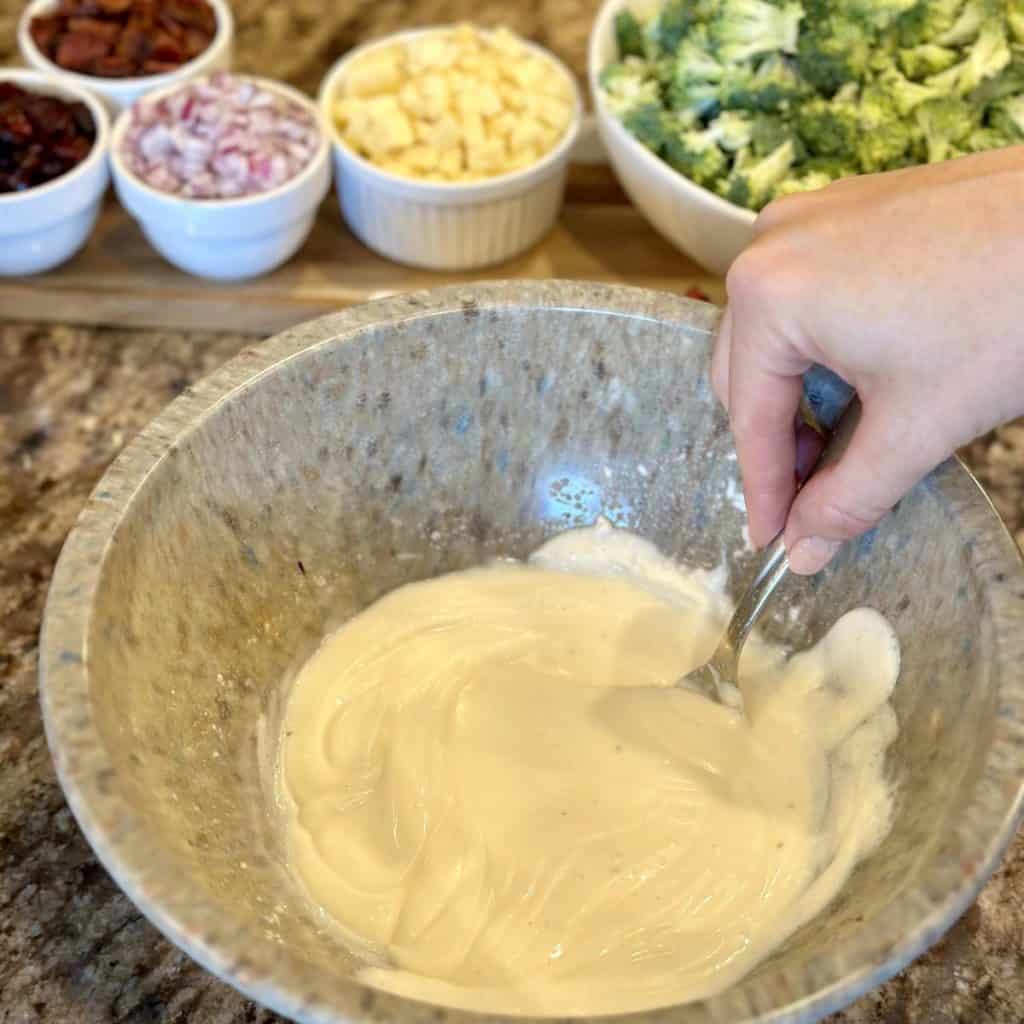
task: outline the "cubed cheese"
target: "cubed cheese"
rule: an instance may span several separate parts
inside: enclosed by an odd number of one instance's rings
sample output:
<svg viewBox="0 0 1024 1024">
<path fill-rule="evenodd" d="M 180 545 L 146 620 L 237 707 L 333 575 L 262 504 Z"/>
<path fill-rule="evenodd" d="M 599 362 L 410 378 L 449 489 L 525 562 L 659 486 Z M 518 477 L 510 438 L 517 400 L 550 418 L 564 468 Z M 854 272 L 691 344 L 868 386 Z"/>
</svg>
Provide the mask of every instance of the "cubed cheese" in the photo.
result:
<svg viewBox="0 0 1024 1024">
<path fill-rule="evenodd" d="M 424 104 L 424 116 L 431 120 L 437 120 L 443 117 L 450 108 L 450 91 L 447 80 L 443 75 L 430 73 L 423 76 L 419 81 L 420 89 Z"/>
<path fill-rule="evenodd" d="M 414 80 L 409 80 L 401 89 L 398 95 L 398 99 L 402 108 L 413 118 L 421 118 L 425 116 L 425 105 L 419 83 Z"/>
<path fill-rule="evenodd" d="M 432 125 L 426 141 L 443 153 L 447 152 L 460 146 L 462 139 L 462 129 L 459 122 L 454 117 L 446 115 Z"/>
<path fill-rule="evenodd" d="M 467 147 L 476 146 L 482 143 L 486 139 L 484 128 L 483 118 L 477 113 L 471 113 L 463 116 L 460 123 L 462 132 L 463 139 Z"/>
<path fill-rule="evenodd" d="M 401 108 L 395 96 L 379 96 L 367 102 L 368 121 L 364 131 L 364 144 L 371 154 L 390 154 L 409 146 L 415 141 L 409 118 Z"/>
<path fill-rule="evenodd" d="M 542 135 L 542 127 L 538 121 L 526 116 L 519 117 L 508 139 L 508 145 L 513 152 L 524 149 L 529 146 L 539 146 Z"/>
<path fill-rule="evenodd" d="M 347 71 L 345 83 L 348 95 L 359 98 L 367 98 L 396 91 L 400 88 L 402 80 L 401 66 L 402 62 L 402 55 L 399 48 L 393 47 L 384 50 L 372 52 L 356 60 Z"/>
<path fill-rule="evenodd" d="M 493 117 L 502 112 L 503 105 L 500 97 L 495 89 L 488 83 L 477 82 L 471 85 L 464 85 L 455 95 L 456 108 L 459 114 L 464 117 L 472 114 L 476 114 L 482 117 Z"/>
<path fill-rule="evenodd" d="M 334 120 L 345 143 L 384 170 L 423 180 L 463 181 L 498 175 L 535 163 L 559 143 L 573 121 L 574 90 L 569 79 L 555 63 L 537 54 L 507 29 L 485 34 L 465 24 L 452 30 L 429 33 L 402 45 L 388 46 L 357 59 L 347 73 L 334 104 Z"/>
<path fill-rule="evenodd" d="M 500 139 L 485 139 L 477 144 L 467 143 L 467 165 L 472 172 L 481 175 L 490 175 L 501 173 L 508 163 L 508 153 L 504 140 Z"/>
<path fill-rule="evenodd" d="M 437 169 L 440 161 L 440 152 L 434 147 L 429 145 L 421 144 L 412 146 L 404 152 L 404 161 L 411 172 L 418 173 L 432 172 Z"/>
<path fill-rule="evenodd" d="M 514 129 L 518 120 L 516 116 L 509 111 L 503 111 L 496 116 L 487 120 L 486 127 L 488 134 L 503 138 L 509 137 Z"/>
<path fill-rule="evenodd" d="M 541 122 L 554 129 L 561 132 L 568 128 L 571 120 L 572 113 L 569 105 L 560 100 L 541 94 L 531 96 L 527 105 L 528 112 Z"/>
<path fill-rule="evenodd" d="M 413 40 L 407 44 L 406 57 L 409 72 L 415 74 L 428 70 L 445 70 L 451 68 L 457 61 L 459 51 L 452 38 L 436 34 L 429 34 Z"/>
<path fill-rule="evenodd" d="M 455 180 L 461 177 L 465 168 L 461 146 L 445 151 L 441 156 L 438 165 L 438 170 L 447 180 Z"/>
</svg>

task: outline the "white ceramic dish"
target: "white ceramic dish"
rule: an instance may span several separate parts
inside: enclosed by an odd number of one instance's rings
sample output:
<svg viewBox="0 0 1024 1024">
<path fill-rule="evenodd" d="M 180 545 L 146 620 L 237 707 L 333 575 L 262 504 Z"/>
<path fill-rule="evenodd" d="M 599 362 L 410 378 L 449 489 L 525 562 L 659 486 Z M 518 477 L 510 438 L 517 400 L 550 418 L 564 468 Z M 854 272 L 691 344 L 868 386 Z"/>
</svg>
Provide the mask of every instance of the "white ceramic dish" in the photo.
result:
<svg viewBox="0 0 1024 1024">
<path fill-rule="evenodd" d="M 34 70 L 0 69 L 0 81 L 13 82 L 27 90 L 84 103 L 90 111 L 96 128 L 95 143 L 87 157 L 70 171 L 47 183 L 22 192 L 0 194 L 0 276 L 28 275 L 47 271 L 67 261 L 83 246 L 93 228 L 109 181 L 108 157 L 110 141 L 110 122 L 103 104 L 85 90 L 52 80 Z"/>
<path fill-rule="evenodd" d="M 575 80 L 566 67 L 548 51 L 527 42 L 528 48 L 553 64 L 572 86 L 575 108 L 572 124 L 557 146 L 533 166 L 492 178 L 466 183 L 443 183 L 411 180 L 382 170 L 352 151 L 341 139 L 331 114 L 332 101 L 351 62 L 371 51 L 431 33 L 450 31 L 450 27 L 436 27 L 399 33 L 357 48 L 336 63 L 325 78 L 319 97 L 322 124 L 332 141 L 337 189 L 342 212 L 351 229 L 368 247 L 401 264 L 437 270 L 470 270 L 497 264 L 522 253 L 540 240 L 554 225 L 562 205 L 569 162 L 582 120 L 582 102 Z"/>
<path fill-rule="evenodd" d="M 44 56 L 32 39 L 29 28 L 34 17 L 51 12 L 60 0 L 31 0 L 24 10 L 18 25 L 18 46 L 23 59 L 31 67 L 76 88 L 89 90 L 102 98 L 111 114 L 115 116 L 145 94 L 209 73 L 230 69 L 234 36 L 234 22 L 232 12 L 226 0 L 207 0 L 214 12 L 217 22 L 217 31 L 207 50 L 174 71 L 163 74 L 126 78 L 106 78 L 67 71 Z"/>
<path fill-rule="evenodd" d="M 185 198 L 158 191 L 140 180 L 127 166 L 120 153 L 131 116 L 130 108 L 119 116 L 113 128 L 111 142 L 111 172 L 120 202 L 139 224 L 153 246 L 172 264 L 193 275 L 220 280 L 239 280 L 265 274 L 287 261 L 303 244 L 313 226 L 318 207 L 329 190 L 331 178 L 329 142 L 322 130 L 316 155 L 298 175 L 269 192 L 239 198 L 215 200 Z M 308 97 L 287 85 L 244 75 L 264 88 L 272 90 L 305 107 L 318 125 L 316 107 Z M 184 86 L 179 83 L 144 98 L 147 103 Z"/>
<path fill-rule="evenodd" d="M 614 30 L 614 17 L 624 9 L 647 13 L 652 4 L 625 0 L 606 0 L 593 26 L 588 53 L 589 80 L 598 129 L 609 159 L 629 197 L 658 232 L 713 273 L 724 275 L 731 263 L 753 238 L 754 213 L 727 201 L 687 179 L 657 157 L 634 138 L 608 109 L 599 80 L 601 70 L 617 58 Z"/>
</svg>

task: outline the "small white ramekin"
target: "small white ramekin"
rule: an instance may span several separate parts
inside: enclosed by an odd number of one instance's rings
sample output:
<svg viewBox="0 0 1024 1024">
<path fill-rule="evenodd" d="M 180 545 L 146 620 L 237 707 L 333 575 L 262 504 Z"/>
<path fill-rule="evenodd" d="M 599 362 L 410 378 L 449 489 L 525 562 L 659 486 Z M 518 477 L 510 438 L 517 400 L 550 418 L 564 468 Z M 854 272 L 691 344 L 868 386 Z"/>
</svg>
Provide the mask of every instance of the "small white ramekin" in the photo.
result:
<svg viewBox="0 0 1024 1024">
<path fill-rule="evenodd" d="M 370 51 L 403 43 L 427 34 L 453 31 L 447 26 L 401 32 L 356 48 L 336 63 L 323 82 L 318 99 L 323 127 L 333 142 L 336 185 L 342 212 L 350 228 L 368 247 L 401 264 L 433 270 L 463 271 L 494 265 L 518 255 L 538 242 L 553 226 L 561 209 L 569 162 L 581 121 L 582 103 L 574 77 L 557 58 L 537 45 L 526 43 L 530 50 L 550 62 L 569 81 L 574 98 L 573 122 L 557 146 L 534 165 L 508 174 L 466 183 L 445 183 L 413 180 L 384 171 L 364 159 L 343 142 L 333 120 L 332 105 L 340 83 L 351 63 Z"/>
<path fill-rule="evenodd" d="M 121 113 L 112 130 L 110 164 L 116 192 L 124 208 L 136 219 L 151 244 L 172 264 L 193 275 L 220 280 L 240 280 L 265 274 L 289 260 L 305 241 L 312 229 L 319 207 L 331 186 L 330 145 L 317 118 L 317 108 L 307 96 L 284 84 L 251 76 L 238 76 L 264 89 L 272 90 L 303 106 L 312 116 L 321 138 L 312 161 L 295 177 L 269 192 L 238 198 L 215 200 L 184 198 L 159 191 L 144 183 L 129 169 L 121 153 L 132 112 L 130 108 Z M 147 104 L 194 82 L 183 82 L 147 96 L 141 101 Z"/>
<path fill-rule="evenodd" d="M 53 62 L 42 53 L 32 39 L 29 28 L 32 20 L 37 16 L 49 13 L 57 6 L 60 0 L 30 0 L 19 21 L 17 37 L 20 53 L 27 64 L 35 69 L 78 89 L 86 89 L 102 98 L 113 117 L 143 95 L 193 78 L 220 70 L 228 70 L 231 66 L 234 35 L 234 22 L 231 9 L 226 0 L 207 0 L 214 12 L 217 23 L 217 30 L 208 48 L 202 53 L 173 72 L 139 77 L 123 78 L 107 78 L 68 71 Z"/>
<path fill-rule="evenodd" d="M 26 90 L 84 103 L 92 115 L 96 130 L 93 148 L 82 162 L 65 174 L 44 184 L 22 192 L 0 194 L 0 276 L 30 275 L 50 270 L 71 258 L 83 245 L 94 227 L 109 180 L 108 157 L 111 131 L 108 115 L 102 103 L 87 91 L 51 79 L 35 71 L 0 68 L 0 81 L 13 82 Z"/>
<path fill-rule="evenodd" d="M 752 240 L 756 214 L 732 203 L 691 181 L 660 159 L 632 136 L 608 107 L 600 81 L 602 70 L 617 57 L 614 29 L 615 16 L 625 8 L 645 13 L 650 5 L 638 0 L 606 0 L 595 21 L 590 38 L 588 62 L 592 99 L 600 135 L 613 168 L 629 197 L 655 229 L 672 243 L 715 274 L 724 275 L 734 259 Z"/>
</svg>

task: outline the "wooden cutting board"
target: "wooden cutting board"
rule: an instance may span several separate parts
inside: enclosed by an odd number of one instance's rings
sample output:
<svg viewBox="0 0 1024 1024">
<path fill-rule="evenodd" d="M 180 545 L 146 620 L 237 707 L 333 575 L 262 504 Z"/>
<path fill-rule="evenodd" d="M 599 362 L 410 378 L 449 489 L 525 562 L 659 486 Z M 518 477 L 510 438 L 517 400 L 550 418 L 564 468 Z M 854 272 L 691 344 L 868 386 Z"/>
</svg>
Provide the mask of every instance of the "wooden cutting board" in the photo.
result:
<svg viewBox="0 0 1024 1024">
<path fill-rule="evenodd" d="M 532 250 L 514 261 L 475 273 L 436 273 L 399 266 L 369 251 L 345 228 L 334 195 L 325 201 L 312 234 L 298 254 L 285 266 L 262 278 L 240 283 L 214 283 L 175 270 L 154 251 L 131 219 L 111 197 L 89 242 L 74 260 L 52 272 L 32 278 L 0 278 L 0 319 L 116 326 L 208 330 L 266 334 L 351 305 L 405 291 L 480 280 L 557 278 L 622 283 L 682 293 L 697 289 L 715 301 L 723 299 L 722 283 L 666 243 L 627 202 L 606 168 L 576 168 L 571 176 L 566 205 L 555 230 Z"/>
</svg>

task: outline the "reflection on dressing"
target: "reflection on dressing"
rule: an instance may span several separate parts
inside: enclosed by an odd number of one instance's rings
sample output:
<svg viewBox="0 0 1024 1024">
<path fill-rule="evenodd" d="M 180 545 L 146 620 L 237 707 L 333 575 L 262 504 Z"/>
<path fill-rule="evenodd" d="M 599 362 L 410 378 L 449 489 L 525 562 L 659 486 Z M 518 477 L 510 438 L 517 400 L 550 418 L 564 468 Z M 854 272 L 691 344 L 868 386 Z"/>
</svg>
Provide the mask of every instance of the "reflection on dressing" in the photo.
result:
<svg viewBox="0 0 1024 1024">
<path fill-rule="evenodd" d="M 392 592 L 327 639 L 296 679 L 287 710 L 279 769 L 289 805 L 288 842 L 292 867 L 310 895 L 344 930 L 370 944 L 391 967 L 365 971 L 366 982 L 419 998 L 483 1010 L 557 1014 L 622 1012 L 704 997 L 736 981 L 836 894 L 857 862 L 874 849 L 889 829 L 891 800 L 882 772 L 883 753 L 897 732 L 888 699 L 898 673 L 898 643 L 884 619 L 866 608 L 846 614 L 818 646 L 785 662 L 780 652 L 753 640 L 744 656 L 744 688 L 750 720 L 670 684 L 710 654 L 729 609 L 713 576 L 678 569 L 642 540 L 601 526 L 561 535 L 523 565 L 500 565 L 431 580 Z"/>
</svg>

